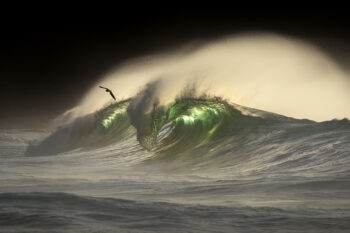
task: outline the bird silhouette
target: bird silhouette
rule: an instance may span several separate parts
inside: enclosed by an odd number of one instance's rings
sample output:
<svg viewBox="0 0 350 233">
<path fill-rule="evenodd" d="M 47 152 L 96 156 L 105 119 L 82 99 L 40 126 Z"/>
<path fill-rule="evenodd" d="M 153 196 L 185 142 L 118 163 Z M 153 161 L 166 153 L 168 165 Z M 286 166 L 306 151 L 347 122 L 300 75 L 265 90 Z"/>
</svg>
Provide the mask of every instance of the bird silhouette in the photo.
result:
<svg viewBox="0 0 350 233">
<path fill-rule="evenodd" d="M 113 99 L 116 100 L 116 99 L 112 91 L 109 89 L 105 87 L 101 86 L 98 86 L 101 88 L 106 90 L 106 92 L 109 92 Z"/>
</svg>

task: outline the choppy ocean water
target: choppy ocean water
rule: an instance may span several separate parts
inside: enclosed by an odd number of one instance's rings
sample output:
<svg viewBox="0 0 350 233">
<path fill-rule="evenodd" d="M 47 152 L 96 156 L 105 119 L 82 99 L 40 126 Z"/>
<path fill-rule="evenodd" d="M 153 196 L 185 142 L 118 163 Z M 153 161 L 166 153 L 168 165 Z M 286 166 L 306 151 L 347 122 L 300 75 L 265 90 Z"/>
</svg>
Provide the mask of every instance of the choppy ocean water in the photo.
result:
<svg viewBox="0 0 350 233">
<path fill-rule="evenodd" d="M 345 119 L 318 123 L 306 120 L 298 120 L 273 114 L 256 111 L 255 116 L 242 114 L 238 107 L 218 100 L 201 100 L 191 99 L 178 102 L 168 109 L 160 109 L 149 115 L 133 115 L 128 101 L 109 106 L 93 114 L 77 120 L 52 132 L 44 130 L 0 130 L 0 232 L 350 232 L 350 122 Z"/>
</svg>

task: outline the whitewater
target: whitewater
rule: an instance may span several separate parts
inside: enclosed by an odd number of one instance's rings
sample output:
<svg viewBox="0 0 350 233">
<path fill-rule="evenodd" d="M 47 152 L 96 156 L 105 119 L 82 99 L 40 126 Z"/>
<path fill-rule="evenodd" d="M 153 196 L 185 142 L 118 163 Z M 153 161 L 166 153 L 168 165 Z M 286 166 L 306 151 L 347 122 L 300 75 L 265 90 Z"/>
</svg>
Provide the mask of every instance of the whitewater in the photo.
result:
<svg viewBox="0 0 350 233">
<path fill-rule="evenodd" d="M 108 86 L 124 83 L 130 89 L 117 92 L 118 101 L 112 103 L 93 88 L 85 97 L 80 105 L 56 118 L 46 129 L 22 129 L 0 130 L 0 232 L 348 232 L 350 228 L 350 124 L 344 105 L 348 100 L 339 99 L 338 103 L 324 102 L 323 111 L 319 105 L 307 112 L 285 112 L 276 99 L 260 98 L 261 93 L 274 78 L 263 78 L 267 83 L 253 94 L 245 89 L 257 82 L 256 77 L 242 83 L 238 79 L 228 82 L 229 72 L 215 72 L 220 66 L 205 72 L 203 79 L 198 79 L 198 67 L 205 67 L 202 62 L 192 58 L 200 54 L 202 59 L 208 48 L 204 47 L 190 55 L 191 70 L 185 56 L 179 63 L 174 65 L 174 58 L 137 61 L 134 65 L 114 71 L 101 81 Z M 324 96 L 337 92 L 342 93 L 333 98 L 341 98 L 344 85 L 338 85 L 344 74 L 329 61 L 327 75 L 338 75 L 333 86 L 323 78 L 314 95 L 306 95 L 307 89 L 300 88 L 299 98 L 312 98 L 296 104 L 307 106 L 320 100 L 312 100 L 326 85 L 330 90 Z M 246 38 L 230 41 L 218 42 L 219 46 L 228 46 L 238 53 L 237 42 L 247 53 Z M 284 39 L 277 38 L 280 42 L 275 50 L 269 48 L 269 54 L 282 48 L 285 53 L 292 45 Z M 265 48 L 266 36 L 259 40 L 249 40 L 255 51 L 261 42 Z M 135 86 L 136 75 L 141 73 L 139 66 L 147 75 Z M 212 74 L 225 78 L 207 86 Z M 251 65 L 248 74 L 241 70 L 234 75 L 250 76 L 254 62 L 249 58 Z M 242 89 L 230 95 L 223 86 Z M 277 94 L 288 103 L 289 97 L 284 97 L 279 90 Z M 217 60 L 221 52 L 216 51 L 213 60 Z M 299 80 L 290 76 L 287 80 L 294 80 L 293 85 Z M 292 53 L 298 53 L 293 41 Z M 174 72 L 179 66 L 183 67 L 180 73 Z M 275 81 L 272 88 L 281 89 Z M 307 72 L 307 76 L 313 76 L 312 72 Z M 322 64 L 327 61 L 322 57 Z"/>
</svg>

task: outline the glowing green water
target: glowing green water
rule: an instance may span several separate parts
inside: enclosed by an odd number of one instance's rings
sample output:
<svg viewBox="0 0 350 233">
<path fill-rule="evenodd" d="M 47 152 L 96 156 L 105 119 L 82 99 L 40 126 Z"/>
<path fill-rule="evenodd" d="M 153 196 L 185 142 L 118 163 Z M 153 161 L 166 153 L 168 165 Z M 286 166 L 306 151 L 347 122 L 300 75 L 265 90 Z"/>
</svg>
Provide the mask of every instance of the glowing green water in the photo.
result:
<svg viewBox="0 0 350 233">
<path fill-rule="evenodd" d="M 231 105 L 226 102 L 219 99 L 182 99 L 169 106 L 164 106 L 154 109 L 150 116 L 150 130 L 145 134 L 138 134 L 138 140 L 146 149 L 158 152 L 164 152 L 179 153 L 183 151 L 195 149 L 210 142 L 233 134 L 244 128 L 248 125 L 253 125 L 258 120 L 254 117 L 244 116 Z M 120 136 L 127 129 L 131 126 L 128 114 L 128 108 L 130 104 L 129 100 L 111 105 L 100 111 L 98 117 L 107 137 L 111 138 Z M 157 137 L 162 128 L 166 124 L 171 124 L 171 132 L 157 144 Z"/>
<path fill-rule="evenodd" d="M 101 123 L 105 129 L 108 129 L 112 127 L 117 121 L 117 119 L 122 118 L 124 118 L 127 114 L 127 109 L 129 105 L 129 103 L 128 101 L 124 101 L 119 103 L 111 105 L 102 112 L 101 113 L 102 116 L 100 117 L 102 118 Z"/>
</svg>

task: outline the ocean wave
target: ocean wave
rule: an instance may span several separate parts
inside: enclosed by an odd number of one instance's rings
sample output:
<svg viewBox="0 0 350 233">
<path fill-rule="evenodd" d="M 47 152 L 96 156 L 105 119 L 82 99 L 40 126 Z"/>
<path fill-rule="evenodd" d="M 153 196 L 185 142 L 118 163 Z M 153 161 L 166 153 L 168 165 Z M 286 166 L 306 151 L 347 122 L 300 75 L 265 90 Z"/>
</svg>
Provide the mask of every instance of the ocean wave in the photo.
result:
<svg viewBox="0 0 350 233">
<path fill-rule="evenodd" d="M 26 155 L 52 155 L 66 152 L 74 149 L 87 150 L 93 150 L 115 144 L 127 139 L 133 138 L 138 141 L 143 147 L 154 155 L 146 157 L 144 162 L 162 163 L 167 170 L 170 163 L 175 170 L 214 170 L 218 168 L 226 172 L 232 173 L 234 169 L 238 172 L 253 172 L 286 171 L 296 169 L 306 171 L 315 169 L 321 172 L 327 171 L 327 164 L 337 164 L 339 169 L 331 171 L 346 171 L 346 167 L 341 165 L 347 163 L 349 150 L 350 133 L 350 123 L 348 119 L 327 121 L 320 123 L 304 119 L 300 120 L 258 110 L 254 110 L 254 114 L 250 115 L 245 111 L 219 98 L 182 98 L 166 106 L 154 105 L 150 108 L 144 108 L 142 112 L 134 110 L 135 106 L 132 99 L 112 104 L 90 115 L 77 119 L 72 123 L 60 128 L 42 141 L 31 143 L 27 150 Z"/>
</svg>

